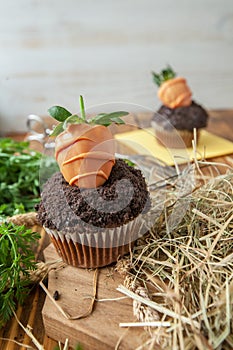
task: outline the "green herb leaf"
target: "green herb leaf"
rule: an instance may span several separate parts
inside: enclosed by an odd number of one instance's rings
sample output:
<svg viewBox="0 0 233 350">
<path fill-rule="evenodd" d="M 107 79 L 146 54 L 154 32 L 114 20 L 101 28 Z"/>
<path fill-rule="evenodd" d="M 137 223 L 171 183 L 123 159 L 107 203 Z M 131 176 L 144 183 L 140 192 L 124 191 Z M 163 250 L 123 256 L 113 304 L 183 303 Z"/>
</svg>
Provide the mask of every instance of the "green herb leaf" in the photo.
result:
<svg viewBox="0 0 233 350">
<path fill-rule="evenodd" d="M 81 124 L 85 122 L 82 118 L 77 115 L 73 115 L 69 117 L 68 117 L 64 123 L 63 128 L 66 129 L 68 123 L 73 124 Z"/>
<path fill-rule="evenodd" d="M 50 135 L 50 137 L 55 137 L 57 136 L 67 128 L 67 125 L 68 123 L 73 124 L 81 124 L 85 122 L 82 118 L 77 115 L 71 115 L 71 116 L 67 118 L 64 122 L 57 124 Z"/>
<path fill-rule="evenodd" d="M 152 72 L 153 78 L 154 83 L 159 87 L 161 84 L 161 80 L 160 75 L 155 73 L 156 72 Z"/>
<path fill-rule="evenodd" d="M 39 180 L 39 173 L 41 158 L 41 153 L 33 151 L 29 148 L 29 142 L 20 142 L 12 140 L 8 138 L 0 138 L 0 219 L 9 216 L 30 211 L 34 211 L 35 204 L 39 202 L 40 193 Z"/>
<path fill-rule="evenodd" d="M 92 118 L 88 120 L 89 125 L 90 124 L 94 124 L 98 122 L 100 120 L 106 118 L 107 114 L 105 113 L 101 113 Z"/>
<path fill-rule="evenodd" d="M 124 121 L 120 117 L 124 116 L 128 114 L 128 112 L 122 111 L 115 112 L 111 113 L 102 113 L 88 120 L 87 121 L 86 116 L 83 97 L 81 95 L 79 100 L 80 106 L 81 117 L 77 115 L 73 115 L 68 111 L 62 107 L 56 106 L 51 107 L 48 111 L 52 117 L 61 122 L 61 123 L 56 126 L 50 136 L 57 136 L 66 128 L 68 123 L 72 123 L 77 124 L 85 123 L 93 125 L 99 125 L 108 126 L 113 123 L 118 124 L 124 124 Z"/>
<path fill-rule="evenodd" d="M 86 119 L 86 115 L 85 110 L 83 97 L 80 95 L 79 101 L 81 114 L 81 118 L 85 123 Z"/>
<path fill-rule="evenodd" d="M 90 124 L 99 125 L 108 126 L 113 123 L 118 124 L 124 124 L 124 122 L 120 117 L 124 116 L 128 114 L 128 112 L 122 111 L 118 111 L 120 112 L 115 112 L 107 114 L 103 113 L 100 114 L 93 118 L 89 121 Z"/>
<path fill-rule="evenodd" d="M 162 70 L 161 74 L 163 78 L 164 81 L 172 79 L 176 76 L 176 74 L 171 67 L 171 66 L 168 65 L 166 69 Z"/>
<path fill-rule="evenodd" d="M 61 123 L 57 124 L 50 135 L 50 137 L 55 137 L 59 135 L 60 133 L 64 131 L 64 123 L 66 122 Z"/>
<path fill-rule="evenodd" d="M 135 162 L 134 164 L 131 160 L 127 159 L 124 158 L 123 161 L 128 165 L 132 167 L 135 167 Z"/>
<path fill-rule="evenodd" d="M 122 117 L 129 114 L 128 112 L 124 111 L 116 111 L 118 112 L 114 112 L 107 114 L 110 119 L 113 118 L 117 118 Z"/>
<path fill-rule="evenodd" d="M 111 123 L 112 122 L 118 125 L 122 124 L 126 124 L 125 123 L 121 118 L 117 117 L 111 117 L 110 121 L 111 119 Z"/>
<path fill-rule="evenodd" d="M 31 231 L 23 226 L 18 226 L 11 223 L 3 223 L 0 227 L 0 252 L 1 250 L 0 259 L 0 327 L 2 327 L 7 320 L 12 316 L 12 310 L 15 310 L 16 306 L 16 302 L 22 303 L 27 295 L 28 293 L 28 287 L 30 283 L 29 276 L 29 271 L 35 269 L 36 266 L 34 254 L 32 248 L 33 244 L 35 244 L 39 238 L 39 234 Z"/>
<path fill-rule="evenodd" d="M 91 118 L 91 119 L 88 120 L 88 124 L 93 124 L 94 125 L 96 121 L 97 121 L 103 117 L 104 117 L 108 114 L 104 113 L 101 113 L 97 115 L 96 116 Z"/>
<path fill-rule="evenodd" d="M 58 121 L 63 122 L 70 116 L 73 114 L 69 112 L 69 111 L 62 107 L 58 106 L 54 106 L 50 108 L 49 107 L 48 111 L 51 116 Z"/>
<path fill-rule="evenodd" d="M 158 74 L 159 73 L 152 72 L 153 80 L 158 87 L 161 86 L 162 83 L 168 80 L 173 79 L 176 75 L 176 74 L 173 70 L 171 66 L 168 65 L 165 69 L 164 69 Z"/>
</svg>

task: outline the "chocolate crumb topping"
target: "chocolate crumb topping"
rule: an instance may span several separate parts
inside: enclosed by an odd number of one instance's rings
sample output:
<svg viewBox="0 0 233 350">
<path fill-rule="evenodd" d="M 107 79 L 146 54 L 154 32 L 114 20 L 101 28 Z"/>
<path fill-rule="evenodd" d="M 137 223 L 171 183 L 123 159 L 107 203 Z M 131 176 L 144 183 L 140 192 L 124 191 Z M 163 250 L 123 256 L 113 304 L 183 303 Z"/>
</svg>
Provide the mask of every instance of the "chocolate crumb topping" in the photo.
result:
<svg viewBox="0 0 233 350">
<path fill-rule="evenodd" d="M 198 129 L 207 126 L 208 115 L 205 109 L 200 105 L 193 101 L 192 101 L 191 105 L 184 107 L 170 108 L 164 105 L 161 106 L 158 111 L 154 115 L 152 120 L 154 121 L 167 130 L 172 129 L 172 127 L 181 130 L 187 130 L 192 131 L 194 127 Z"/>
<path fill-rule="evenodd" d="M 73 232 L 77 229 L 81 229 L 87 231 L 87 226 L 85 223 L 95 226 L 95 228 L 117 227 L 129 222 L 139 215 L 140 213 L 148 211 L 150 206 L 149 192 L 148 192 L 145 180 L 140 170 L 134 168 L 128 165 L 122 160 L 117 160 L 112 169 L 109 179 L 101 186 L 95 189 L 81 189 L 76 186 L 70 186 L 65 180 L 60 172 L 54 174 L 45 184 L 41 196 L 41 203 L 35 208 L 38 212 L 38 218 L 42 225 L 51 229 L 56 229 L 63 232 Z"/>
</svg>

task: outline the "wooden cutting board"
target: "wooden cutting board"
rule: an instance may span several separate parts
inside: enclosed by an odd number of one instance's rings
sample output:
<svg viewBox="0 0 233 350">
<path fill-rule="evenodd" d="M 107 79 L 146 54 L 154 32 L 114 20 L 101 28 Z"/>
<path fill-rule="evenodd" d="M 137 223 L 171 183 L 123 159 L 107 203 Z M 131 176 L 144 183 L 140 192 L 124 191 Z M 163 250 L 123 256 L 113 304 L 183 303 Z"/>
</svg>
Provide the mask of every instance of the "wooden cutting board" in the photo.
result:
<svg viewBox="0 0 233 350">
<path fill-rule="evenodd" d="M 118 327 L 120 322 L 133 322 L 137 321 L 133 315 L 132 300 L 127 298 L 122 298 L 122 294 L 116 291 L 117 286 L 123 283 L 123 279 L 119 273 L 115 272 L 113 267 L 99 268 L 97 291 L 97 300 L 121 298 L 119 300 L 97 301 L 91 315 L 85 318 L 77 320 L 69 320 L 64 317 L 51 300 L 47 297 L 42 312 L 45 331 L 48 336 L 56 340 L 64 343 L 68 337 L 70 346 L 74 346 L 80 343 L 84 350 L 110 350 L 114 349 L 118 341 L 122 338 L 118 350 L 128 350 L 135 349 L 145 341 L 145 333 L 142 329 L 134 328 L 127 329 Z M 52 296 L 56 290 L 60 296 L 57 302 L 63 309 L 67 313 L 71 316 L 79 315 L 86 312 L 90 304 L 93 291 L 93 284 L 94 270 L 89 270 L 68 266 L 58 271 L 50 271 L 48 278 L 48 289 Z M 52 244 L 51 243 L 44 253 L 46 261 L 50 261 L 59 258 Z"/>
</svg>

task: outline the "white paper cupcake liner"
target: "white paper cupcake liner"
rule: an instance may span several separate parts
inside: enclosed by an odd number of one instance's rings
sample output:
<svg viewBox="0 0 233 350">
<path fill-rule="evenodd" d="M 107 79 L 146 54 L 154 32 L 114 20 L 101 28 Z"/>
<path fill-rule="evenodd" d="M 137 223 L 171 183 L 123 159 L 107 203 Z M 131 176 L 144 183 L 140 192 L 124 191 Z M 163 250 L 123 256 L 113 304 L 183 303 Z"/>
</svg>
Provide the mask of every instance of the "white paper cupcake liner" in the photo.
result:
<svg viewBox="0 0 233 350">
<path fill-rule="evenodd" d="M 117 260 L 121 256 L 129 252 L 135 240 L 143 235 L 146 231 L 142 215 L 139 215 L 138 217 L 126 224 L 119 227 L 111 228 L 107 228 L 101 232 L 85 232 L 63 233 L 54 229 L 45 228 L 46 232 L 50 235 L 52 241 L 58 253 L 66 263 L 77 267 L 92 268 L 104 266 L 108 265 Z"/>
</svg>

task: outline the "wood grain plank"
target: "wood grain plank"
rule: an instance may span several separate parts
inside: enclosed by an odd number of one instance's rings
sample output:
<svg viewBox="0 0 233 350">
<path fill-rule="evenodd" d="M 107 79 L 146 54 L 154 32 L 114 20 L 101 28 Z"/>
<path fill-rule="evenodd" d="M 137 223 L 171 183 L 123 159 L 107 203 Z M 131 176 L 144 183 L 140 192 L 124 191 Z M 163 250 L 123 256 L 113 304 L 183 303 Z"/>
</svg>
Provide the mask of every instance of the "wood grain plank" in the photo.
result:
<svg viewBox="0 0 233 350">
<path fill-rule="evenodd" d="M 21 341 L 22 339 L 23 331 L 21 330 L 19 325 L 15 318 L 13 317 L 11 321 L 11 323 L 10 328 L 9 328 L 7 333 L 4 334 L 4 338 L 9 338 L 7 339 Z M 12 341 L 8 341 L 10 342 L 5 341 L 3 344 L 1 349 L 4 350 L 17 350 L 18 347 L 19 346 Z M 23 311 L 23 307 L 21 306 L 19 306 L 16 312 L 16 314 L 19 320 L 21 318 Z"/>
<path fill-rule="evenodd" d="M 37 317 L 38 302 L 40 289 L 37 285 L 37 288 L 35 288 L 35 292 L 33 296 L 33 299 L 31 303 L 31 308 L 27 323 L 27 324 L 32 330 L 33 333 L 33 326 L 36 321 L 37 323 L 36 315 Z M 23 338 L 23 344 L 28 345 L 34 346 L 33 345 L 33 344 L 30 337 L 29 336 L 25 334 L 25 335 Z"/>
<path fill-rule="evenodd" d="M 60 340 L 64 343 L 66 338 L 69 338 L 70 345 L 75 347 L 79 341 L 85 350 L 91 349 L 94 350 L 114 350 L 118 340 L 124 335 L 125 330 L 118 327 L 120 322 L 131 322 L 135 321 L 132 310 L 132 300 L 125 298 L 113 301 L 113 299 L 123 297 L 120 293 L 116 291 L 117 286 L 123 282 L 123 277 L 114 271 L 114 267 L 109 266 L 98 270 L 98 293 L 97 298 L 101 300 L 106 299 L 110 299 L 109 301 L 101 302 L 96 302 L 92 314 L 87 317 L 76 320 L 67 320 L 51 301 L 47 296 L 44 307 L 42 312 L 46 334 L 55 339 Z M 51 271 L 49 274 L 49 280 L 48 290 L 52 296 L 56 290 L 59 291 L 60 296 L 57 302 L 67 314 L 73 317 L 85 313 L 90 304 L 90 298 L 93 292 L 93 280 L 94 272 L 95 271 L 67 266 L 65 268 L 57 271 Z M 121 350 L 127 350 L 136 349 L 141 343 L 144 332 L 140 329 L 132 329 L 126 338 L 122 339 Z M 56 260 L 58 256 L 52 243 L 45 251 L 45 257 L 47 261 Z"/>
<path fill-rule="evenodd" d="M 54 340 L 45 335 L 44 337 L 43 344 L 44 348 L 47 350 L 47 349 L 50 350 L 48 349 L 54 350 L 54 348 L 58 345 L 57 341 Z"/>
</svg>

